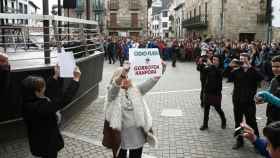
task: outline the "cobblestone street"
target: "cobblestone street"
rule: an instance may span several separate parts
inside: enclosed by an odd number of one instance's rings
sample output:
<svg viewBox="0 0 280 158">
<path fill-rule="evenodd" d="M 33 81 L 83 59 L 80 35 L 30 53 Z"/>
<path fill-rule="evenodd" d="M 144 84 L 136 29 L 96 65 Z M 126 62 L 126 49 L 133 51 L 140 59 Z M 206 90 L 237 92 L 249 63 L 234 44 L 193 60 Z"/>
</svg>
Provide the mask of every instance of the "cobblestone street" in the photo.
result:
<svg viewBox="0 0 280 158">
<path fill-rule="evenodd" d="M 200 106 L 199 94 L 200 92 L 200 84 L 199 75 L 193 63 L 178 63 L 176 68 L 172 68 L 170 62 L 168 62 L 167 71 L 157 85 L 145 97 L 152 113 L 154 126 L 154 131 L 159 141 L 159 145 L 156 149 L 150 148 L 148 145 L 144 147 L 144 158 L 254 158 L 260 158 L 251 145 L 247 140 L 243 149 L 235 150 L 230 149 L 234 143 L 233 134 L 234 125 L 232 104 L 231 100 L 232 84 L 224 83 L 222 106 L 225 112 L 227 120 L 227 127 L 225 130 L 221 129 L 221 122 L 219 117 L 214 108 L 211 108 L 209 119 L 209 131 L 200 131 L 199 128 L 202 123 L 203 116 L 203 112 Z M 59 158 L 112 158 L 111 151 L 106 149 L 101 145 L 102 131 L 104 120 L 103 105 L 106 86 L 114 70 L 119 65 L 109 65 L 106 60 L 104 67 L 103 80 L 100 84 L 99 98 L 92 103 L 92 104 L 75 115 L 64 124 L 62 129 L 65 142 L 65 148 L 59 154 Z M 14 140 L 13 142 L 0 142 L 0 158 L 32 158 L 29 151 L 27 139 Z M 261 132 L 266 120 L 265 113 L 266 106 L 258 105 L 257 110 L 257 120 Z M 165 115 L 175 115 L 174 117 Z M 178 113 L 169 113 L 173 111 Z"/>
</svg>

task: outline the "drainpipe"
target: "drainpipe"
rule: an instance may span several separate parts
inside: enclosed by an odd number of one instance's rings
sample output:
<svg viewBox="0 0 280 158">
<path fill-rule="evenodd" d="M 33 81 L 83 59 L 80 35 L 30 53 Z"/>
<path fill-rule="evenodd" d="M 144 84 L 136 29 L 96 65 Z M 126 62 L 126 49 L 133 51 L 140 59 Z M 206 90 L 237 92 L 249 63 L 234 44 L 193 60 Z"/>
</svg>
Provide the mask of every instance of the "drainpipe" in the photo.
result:
<svg viewBox="0 0 280 158">
<path fill-rule="evenodd" d="M 220 21 L 220 38 L 222 39 L 223 34 L 224 30 L 223 26 L 224 28 L 224 0 L 221 0 L 221 6 Z"/>
<path fill-rule="evenodd" d="M 271 44 L 272 36 L 272 0 L 267 0 L 267 5 L 266 16 L 267 18 L 265 19 L 268 19 L 267 24 L 267 34 L 266 36 L 268 45 L 269 44 Z"/>
<path fill-rule="evenodd" d="M 50 50 L 49 43 L 49 20 L 44 20 L 43 22 L 44 38 L 44 52 L 45 64 L 50 64 L 50 52 L 49 48 Z M 43 15 L 49 15 L 49 5 L 48 0 L 43 0 Z"/>
</svg>

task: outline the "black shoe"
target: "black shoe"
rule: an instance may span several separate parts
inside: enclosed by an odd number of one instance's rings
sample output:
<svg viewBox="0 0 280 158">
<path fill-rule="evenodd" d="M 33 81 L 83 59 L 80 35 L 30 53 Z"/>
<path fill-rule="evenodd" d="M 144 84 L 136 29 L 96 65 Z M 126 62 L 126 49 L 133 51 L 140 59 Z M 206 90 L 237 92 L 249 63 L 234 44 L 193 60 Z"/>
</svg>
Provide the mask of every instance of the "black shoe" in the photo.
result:
<svg viewBox="0 0 280 158">
<path fill-rule="evenodd" d="M 233 145 L 232 149 L 235 150 L 236 150 L 244 146 L 244 143 L 243 143 L 239 141 L 237 141 L 236 144 Z"/>
<path fill-rule="evenodd" d="M 226 121 L 223 121 L 221 127 L 222 129 L 226 129 Z"/>
<path fill-rule="evenodd" d="M 208 126 L 202 125 L 200 128 L 201 131 L 207 130 L 208 128 Z"/>
</svg>

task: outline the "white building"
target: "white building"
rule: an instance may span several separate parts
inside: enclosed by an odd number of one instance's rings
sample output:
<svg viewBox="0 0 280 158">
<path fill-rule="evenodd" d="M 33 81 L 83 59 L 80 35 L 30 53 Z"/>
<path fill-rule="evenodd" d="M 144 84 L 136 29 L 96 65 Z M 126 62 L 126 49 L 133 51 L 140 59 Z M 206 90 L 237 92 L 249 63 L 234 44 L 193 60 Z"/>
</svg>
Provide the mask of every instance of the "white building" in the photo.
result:
<svg viewBox="0 0 280 158">
<path fill-rule="evenodd" d="M 178 39 L 184 37 L 184 33 L 182 27 L 182 19 L 184 19 L 185 9 L 184 4 L 185 6 L 185 0 L 171 0 L 170 2 L 169 0 L 168 7 L 170 15 L 170 32 L 173 38 L 174 37 Z"/>
<path fill-rule="evenodd" d="M 4 0 L 4 13 L 22 14 L 37 14 L 38 9 L 41 9 L 30 0 Z M 17 20 L 11 20 L 5 19 L 5 25 L 35 25 L 36 22 L 35 21 L 19 19 Z"/>
<path fill-rule="evenodd" d="M 174 27 L 175 32 L 175 36 L 177 39 L 181 39 L 184 38 L 184 29 L 182 27 L 182 22 L 185 18 L 185 12 L 184 7 L 185 9 L 184 4 L 186 3 L 182 3 L 178 5 L 174 8 L 175 14 L 174 19 L 175 29 Z"/>
<path fill-rule="evenodd" d="M 169 11 L 167 7 L 168 0 L 162 0 L 162 7 L 152 7 L 152 20 L 151 33 L 152 37 L 157 37 L 166 38 L 170 37 L 169 30 L 170 25 L 169 16 Z"/>
</svg>

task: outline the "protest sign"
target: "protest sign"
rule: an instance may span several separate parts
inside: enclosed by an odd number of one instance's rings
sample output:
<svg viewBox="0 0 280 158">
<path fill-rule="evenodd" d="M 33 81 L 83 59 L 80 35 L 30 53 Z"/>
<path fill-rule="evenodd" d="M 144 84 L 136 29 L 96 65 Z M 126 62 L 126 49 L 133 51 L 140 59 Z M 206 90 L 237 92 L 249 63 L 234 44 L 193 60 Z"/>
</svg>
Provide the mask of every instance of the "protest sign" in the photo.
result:
<svg viewBox="0 0 280 158">
<path fill-rule="evenodd" d="M 131 73 L 134 78 L 148 78 L 157 76 L 161 76 L 162 70 L 161 60 L 160 57 L 159 52 L 157 48 L 130 48 L 129 51 L 129 61 L 131 64 L 131 70 L 130 68 Z"/>
<path fill-rule="evenodd" d="M 65 78 L 70 78 L 74 77 L 73 74 L 74 70 L 76 66 L 75 60 L 72 52 L 68 52 L 62 51 L 60 54 L 59 52 L 57 56 L 58 64 L 59 68 L 60 66 L 60 77 Z"/>
</svg>

